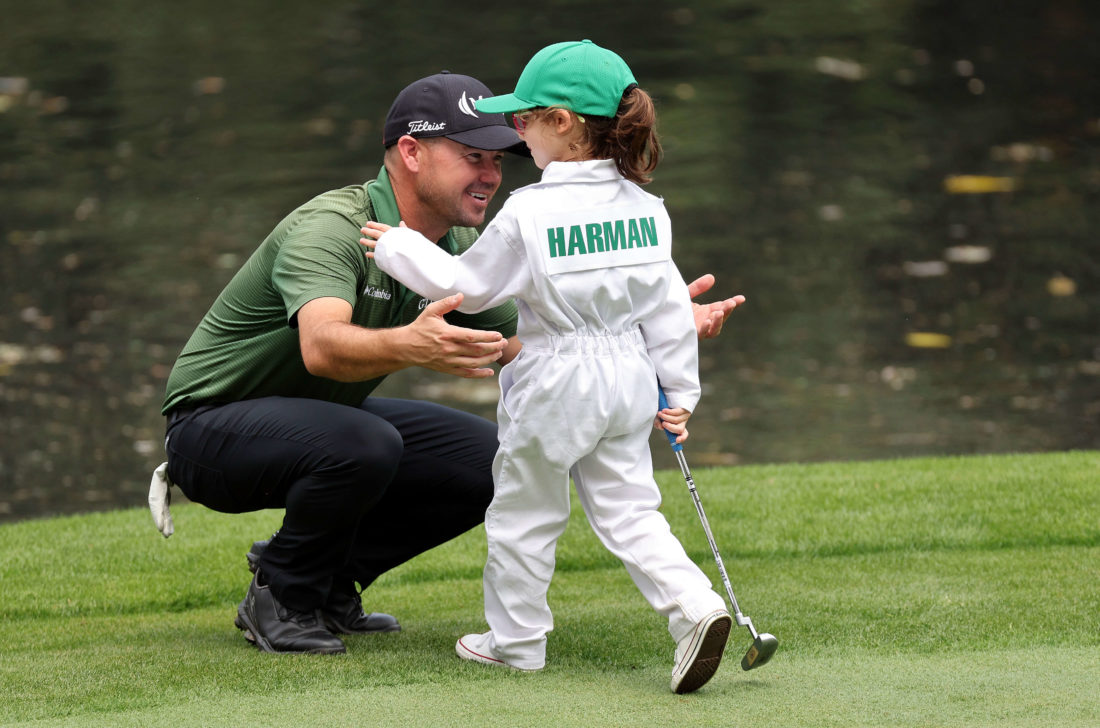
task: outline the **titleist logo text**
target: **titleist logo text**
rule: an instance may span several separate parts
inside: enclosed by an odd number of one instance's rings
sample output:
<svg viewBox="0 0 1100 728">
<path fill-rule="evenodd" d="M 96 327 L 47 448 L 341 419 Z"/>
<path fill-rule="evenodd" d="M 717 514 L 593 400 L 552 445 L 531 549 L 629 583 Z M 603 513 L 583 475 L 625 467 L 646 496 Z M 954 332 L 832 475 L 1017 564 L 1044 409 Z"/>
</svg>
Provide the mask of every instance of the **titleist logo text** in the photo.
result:
<svg viewBox="0 0 1100 728">
<path fill-rule="evenodd" d="M 444 129 L 446 125 L 446 122 L 433 122 L 422 120 L 410 121 L 408 133 L 411 134 L 418 132 L 435 131 L 440 131 Z"/>
</svg>

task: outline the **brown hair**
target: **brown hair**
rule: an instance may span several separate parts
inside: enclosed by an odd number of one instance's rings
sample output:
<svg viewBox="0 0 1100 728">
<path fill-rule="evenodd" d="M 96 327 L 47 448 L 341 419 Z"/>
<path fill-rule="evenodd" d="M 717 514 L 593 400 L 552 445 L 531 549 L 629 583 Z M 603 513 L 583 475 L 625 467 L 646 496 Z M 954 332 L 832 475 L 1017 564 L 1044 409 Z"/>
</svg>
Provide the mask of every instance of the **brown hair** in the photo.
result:
<svg viewBox="0 0 1100 728">
<path fill-rule="evenodd" d="M 584 142 L 594 159 L 613 159 L 620 173 L 627 179 L 637 184 L 646 184 L 651 181 L 651 174 L 659 162 L 662 150 L 656 128 L 656 113 L 654 103 L 649 94 L 634 84 L 625 91 L 615 117 L 602 117 L 586 116 L 582 125 Z"/>
</svg>

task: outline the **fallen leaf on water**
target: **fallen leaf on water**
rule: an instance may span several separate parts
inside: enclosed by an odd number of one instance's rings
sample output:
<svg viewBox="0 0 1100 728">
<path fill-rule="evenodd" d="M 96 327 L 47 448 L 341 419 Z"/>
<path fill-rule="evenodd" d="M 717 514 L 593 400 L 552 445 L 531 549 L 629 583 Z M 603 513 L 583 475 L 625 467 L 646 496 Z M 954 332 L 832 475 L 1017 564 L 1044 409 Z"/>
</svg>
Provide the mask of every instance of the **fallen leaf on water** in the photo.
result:
<svg viewBox="0 0 1100 728">
<path fill-rule="evenodd" d="M 952 337 L 946 334 L 931 332 L 910 332 L 906 334 L 906 345 L 916 348 L 947 348 L 951 345 Z"/>
<path fill-rule="evenodd" d="M 945 177 L 944 184 L 945 190 L 952 194 L 983 194 L 1005 192 L 1010 192 L 1016 190 L 1016 179 L 1009 177 L 1003 177 L 972 175 L 957 175 Z"/>
<path fill-rule="evenodd" d="M 1076 295 L 1076 281 L 1060 274 L 1048 279 L 1047 286 L 1048 292 L 1052 295 L 1058 297 L 1066 297 Z"/>
<path fill-rule="evenodd" d="M 948 262 L 959 263 L 975 264 L 988 262 L 992 257 L 992 251 L 988 246 L 967 245 L 948 247 L 944 253 L 944 257 Z"/>
</svg>

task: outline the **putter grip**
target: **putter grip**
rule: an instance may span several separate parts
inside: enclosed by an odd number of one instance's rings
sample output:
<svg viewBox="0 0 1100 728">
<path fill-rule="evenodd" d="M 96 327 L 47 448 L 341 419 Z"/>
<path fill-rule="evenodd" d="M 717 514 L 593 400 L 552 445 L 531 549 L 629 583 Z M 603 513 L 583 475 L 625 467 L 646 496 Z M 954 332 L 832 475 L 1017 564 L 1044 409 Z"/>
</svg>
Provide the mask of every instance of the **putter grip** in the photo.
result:
<svg viewBox="0 0 1100 728">
<path fill-rule="evenodd" d="M 662 429 L 674 451 L 679 452 L 683 449 L 682 444 L 676 442 L 676 435 L 669 431 L 662 428 Z M 658 406 L 659 410 L 669 408 L 669 404 L 663 388 L 658 383 Z"/>
</svg>

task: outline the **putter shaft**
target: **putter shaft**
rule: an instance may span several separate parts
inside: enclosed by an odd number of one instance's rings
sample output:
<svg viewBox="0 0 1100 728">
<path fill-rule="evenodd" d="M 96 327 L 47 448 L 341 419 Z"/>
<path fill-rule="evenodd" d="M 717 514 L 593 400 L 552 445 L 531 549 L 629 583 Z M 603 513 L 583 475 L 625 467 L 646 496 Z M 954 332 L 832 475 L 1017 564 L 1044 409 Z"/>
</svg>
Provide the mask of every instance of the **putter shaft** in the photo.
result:
<svg viewBox="0 0 1100 728">
<path fill-rule="evenodd" d="M 747 628 L 754 641 L 740 663 L 746 671 L 767 663 L 774 654 L 778 646 L 778 640 L 771 634 L 758 634 L 750 618 L 741 613 L 727 573 L 684 455 L 682 445 L 677 442 L 674 434 L 665 429 L 665 434 L 675 454 L 680 468 L 691 495 L 732 607 L 737 624 Z M 658 383 L 658 409 L 668 408 L 669 404 L 662 387 Z"/>
<path fill-rule="evenodd" d="M 741 612 L 726 570 L 696 488 L 681 447 L 678 449 L 674 448 L 678 463 L 694 503 L 725 588 L 734 612 L 734 617 L 738 625 L 747 627 L 753 639 L 757 638 L 758 634 L 750 618 L 746 616 Z"/>
</svg>

